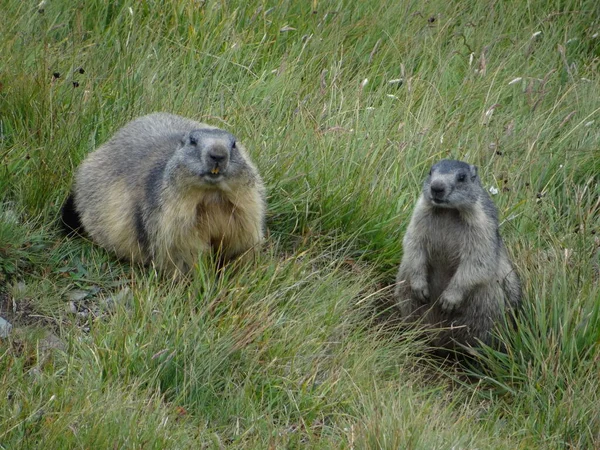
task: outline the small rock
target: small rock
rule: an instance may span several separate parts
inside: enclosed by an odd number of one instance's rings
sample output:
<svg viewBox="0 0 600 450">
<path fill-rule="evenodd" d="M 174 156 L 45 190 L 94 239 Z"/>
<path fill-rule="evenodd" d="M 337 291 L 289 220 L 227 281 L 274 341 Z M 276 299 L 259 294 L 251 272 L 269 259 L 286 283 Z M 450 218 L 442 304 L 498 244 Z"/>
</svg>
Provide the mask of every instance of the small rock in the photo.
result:
<svg viewBox="0 0 600 450">
<path fill-rule="evenodd" d="M 0 217 L 6 222 L 12 224 L 18 224 L 19 222 L 18 216 L 16 212 L 10 209 L 5 209 L 0 213 Z"/>
<path fill-rule="evenodd" d="M 6 320 L 1 317 L 0 318 L 0 338 L 7 338 L 10 333 L 12 329 L 12 324 Z"/>
<path fill-rule="evenodd" d="M 77 289 L 69 292 L 67 297 L 70 301 L 75 302 L 81 301 L 90 295 L 90 292 L 86 290 L 77 290 Z"/>
<path fill-rule="evenodd" d="M 36 365 L 29 370 L 29 375 L 34 378 L 39 378 L 42 374 L 42 369 L 43 367 L 55 351 L 66 352 L 67 348 L 67 344 L 61 339 L 50 331 L 46 331 L 43 337 L 38 340 L 38 360 Z"/>
<path fill-rule="evenodd" d="M 32 378 L 36 379 L 37 380 L 41 377 L 42 373 L 42 372 L 38 366 L 34 366 L 29 370 L 28 375 Z"/>
<path fill-rule="evenodd" d="M 54 334 L 48 331 L 43 338 L 39 340 L 39 347 L 42 352 L 47 352 L 54 349 L 59 350 L 64 352 L 67 348 L 67 344 L 60 338 Z"/>
<path fill-rule="evenodd" d="M 110 297 L 106 297 L 104 301 L 104 305 L 106 310 L 113 311 L 115 310 L 118 304 L 123 304 L 126 306 L 130 304 L 132 298 L 132 294 L 130 289 L 126 285 L 126 287 L 122 289 L 118 292 Z"/>
</svg>

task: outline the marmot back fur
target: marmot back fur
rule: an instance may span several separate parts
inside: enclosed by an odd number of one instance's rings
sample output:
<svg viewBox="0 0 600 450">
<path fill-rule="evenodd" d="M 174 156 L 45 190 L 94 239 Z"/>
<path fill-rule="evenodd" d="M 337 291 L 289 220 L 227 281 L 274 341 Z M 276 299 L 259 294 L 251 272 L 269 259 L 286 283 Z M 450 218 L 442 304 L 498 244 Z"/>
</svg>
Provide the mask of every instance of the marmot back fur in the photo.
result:
<svg viewBox="0 0 600 450">
<path fill-rule="evenodd" d="M 417 203 L 403 241 L 403 256 L 397 277 L 395 294 L 403 319 L 408 322 L 418 322 L 424 326 L 441 328 L 431 344 L 437 347 L 453 349 L 459 344 L 469 346 L 475 345 L 478 340 L 490 345 L 492 328 L 508 310 L 516 308 L 520 304 L 521 294 L 520 281 L 511 263 L 499 233 L 497 209 L 480 182 L 476 167 L 460 161 L 443 160 L 433 166 L 423 185 L 422 194 Z"/>
<path fill-rule="evenodd" d="M 96 243 L 114 252 L 120 257 L 143 263 L 153 262 L 161 269 L 187 272 L 196 262 L 200 252 L 215 251 L 225 260 L 256 249 L 263 239 L 265 207 L 264 186 L 261 177 L 243 148 L 231 134 L 218 128 L 167 113 L 154 113 L 134 120 L 123 127 L 108 141 L 89 155 L 78 169 L 72 194 L 63 208 L 62 218 L 66 228 L 75 230 L 80 226 Z"/>
</svg>

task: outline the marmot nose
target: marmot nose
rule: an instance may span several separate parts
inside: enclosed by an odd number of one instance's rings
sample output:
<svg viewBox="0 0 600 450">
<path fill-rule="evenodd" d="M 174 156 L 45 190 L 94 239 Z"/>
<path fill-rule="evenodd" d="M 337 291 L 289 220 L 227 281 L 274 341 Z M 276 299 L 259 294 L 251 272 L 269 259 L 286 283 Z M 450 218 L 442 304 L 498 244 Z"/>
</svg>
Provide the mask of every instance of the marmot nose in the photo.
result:
<svg viewBox="0 0 600 450">
<path fill-rule="evenodd" d="M 436 182 L 432 183 L 430 187 L 432 195 L 435 197 L 442 197 L 445 191 L 445 186 L 441 183 L 434 183 Z"/>
<path fill-rule="evenodd" d="M 219 164 L 224 162 L 226 160 L 228 156 L 226 151 L 219 149 L 213 149 L 208 152 L 208 156 L 212 162 Z"/>
</svg>

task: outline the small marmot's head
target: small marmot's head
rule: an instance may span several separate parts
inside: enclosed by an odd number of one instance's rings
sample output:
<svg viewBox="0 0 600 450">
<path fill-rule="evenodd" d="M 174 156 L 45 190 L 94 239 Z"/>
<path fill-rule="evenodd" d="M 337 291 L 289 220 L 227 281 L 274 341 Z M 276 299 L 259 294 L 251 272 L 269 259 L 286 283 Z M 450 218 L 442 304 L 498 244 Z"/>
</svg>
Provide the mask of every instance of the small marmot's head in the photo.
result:
<svg viewBox="0 0 600 450">
<path fill-rule="evenodd" d="M 203 128 L 194 130 L 186 134 L 183 139 L 183 147 L 179 150 L 181 161 L 197 181 L 204 185 L 214 185 L 226 180 L 238 177 L 240 173 L 247 169 L 247 164 L 234 136 L 223 130 L 216 128 Z"/>
<path fill-rule="evenodd" d="M 461 161 L 453 160 L 443 160 L 433 165 L 423 185 L 423 196 L 434 207 L 465 210 L 475 206 L 481 193 L 481 187 L 477 172 L 477 167 Z"/>
</svg>

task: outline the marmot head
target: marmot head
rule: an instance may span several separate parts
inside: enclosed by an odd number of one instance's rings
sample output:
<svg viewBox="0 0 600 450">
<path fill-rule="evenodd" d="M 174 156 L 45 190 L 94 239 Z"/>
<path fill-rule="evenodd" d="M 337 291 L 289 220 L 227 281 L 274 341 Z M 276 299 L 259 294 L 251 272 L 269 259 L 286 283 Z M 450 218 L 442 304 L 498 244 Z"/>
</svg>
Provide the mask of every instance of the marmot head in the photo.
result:
<svg viewBox="0 0 600 450">
<path fill-rule="evenodd" d="M 240 147 L 234 136 L 223 130 L 216 128 L 203 128 L 194 130 L 185 135 L 182 140 L 183 147 L 178 150 L 180 162 L 191 174 L 194 184 L 207 185 L 216 185 L 225 181 L 238 178 L 240 174 L 248 169 L 248 165 Z"/>
<path fill-rule="evenodd" d="M 470 209 L 476 205 L 482 189 L 480 183 L 477 173 L 477 167 L 461 161 L 453 160 L 443 160 L 433 165 L 423 185 L 423 195 L 430 205 L 434 207 L 464 210 Z"/>
</svg>

